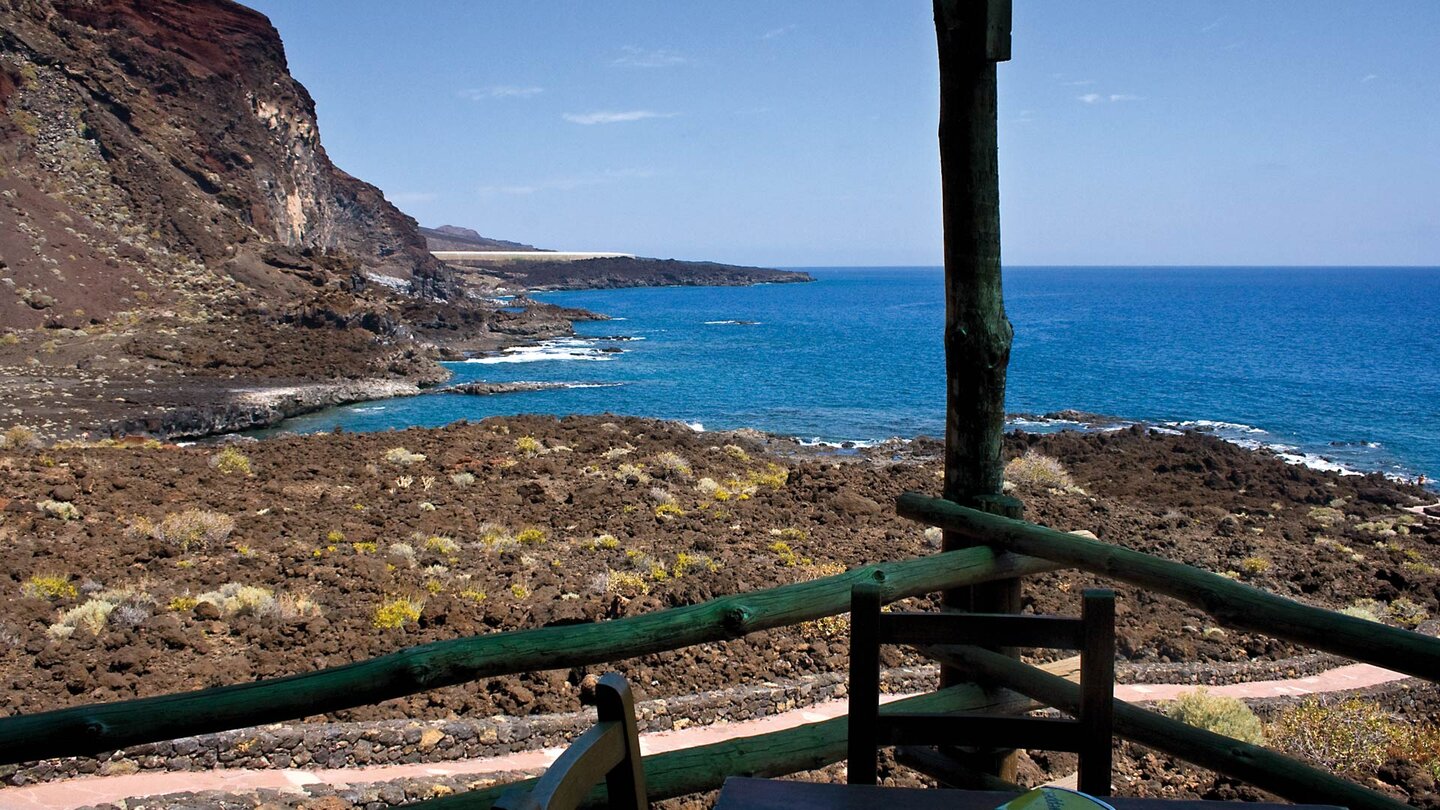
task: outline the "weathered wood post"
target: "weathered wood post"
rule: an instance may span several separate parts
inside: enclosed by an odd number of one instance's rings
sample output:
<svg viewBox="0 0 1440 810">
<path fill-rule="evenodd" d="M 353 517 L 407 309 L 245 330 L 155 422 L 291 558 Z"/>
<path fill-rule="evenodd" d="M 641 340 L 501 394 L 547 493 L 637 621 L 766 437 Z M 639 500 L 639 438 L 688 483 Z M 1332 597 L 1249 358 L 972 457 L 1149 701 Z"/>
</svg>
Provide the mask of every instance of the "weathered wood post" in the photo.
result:
<svg viewBox="0 0 1440 810">
<path fill-rule="evenodd" d="M 940 74 L 939 143 L 942 178 L 946 312 L 945 335 L 947 395 L 944 495 L 945 499 L 1016 519 L 1022 515 L 1020 501 L 1003 495 L 1002 437 L 1004 428 L 1006 375 L 1013 331 L 1003 307 L 1000 254 L 996 63 L 1010 59 L 1011 0 L 934 0 Z M 947 591 L 942 598 L 948 608 L 980 612 L 1019 612 L 1022 584 L 1016 579 Z M 971 769 L 1013 781 L 1014 753 L 966 758 Z M 946 551 L 973 544 L 957 533 L 946 531 L 943 544 Z M 941 674 L 941 684 L 947 687 L 965 679 L 958 671 L 946 667 Z"/>
</svg>

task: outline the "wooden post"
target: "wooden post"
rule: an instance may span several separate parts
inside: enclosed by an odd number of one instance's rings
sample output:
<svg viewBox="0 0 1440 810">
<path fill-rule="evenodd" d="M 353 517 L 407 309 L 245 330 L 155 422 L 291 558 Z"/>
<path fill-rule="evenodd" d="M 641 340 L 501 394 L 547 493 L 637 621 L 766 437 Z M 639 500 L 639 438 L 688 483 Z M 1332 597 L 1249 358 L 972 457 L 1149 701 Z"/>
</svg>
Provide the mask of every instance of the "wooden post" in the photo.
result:
<svg viewBox="0 0 1440 810">
<path fill-rule="evenodd" d="M 940 74 L 939 144 L 942 178 L 946 312 L 945 336 L 947 392 L 944 498 L 1016 519 L 1022 515 L 1018 500 L 1003 497 L 1002 447 L 1006 375 L 1013 331 L 1003 308 L 1000 251 L 997 122 L 996 63 L 1010 58 L 1011 0 L 934 0 Z M 942 604 L 951 609 L 994 613 L 1019 612 L 1022 587 L 1018 579 L 944 592 Z M 1015 759 L 1012 753 L 967 760 L 968 768 L 1013 781 Z M 948 530 L 942 543 L 945 550 L 959 549 L 972 542 Z M 950 668 L 942 668 L 941 684 L 948 687 L 963 681 L 965 676 Z"/>
</svg>

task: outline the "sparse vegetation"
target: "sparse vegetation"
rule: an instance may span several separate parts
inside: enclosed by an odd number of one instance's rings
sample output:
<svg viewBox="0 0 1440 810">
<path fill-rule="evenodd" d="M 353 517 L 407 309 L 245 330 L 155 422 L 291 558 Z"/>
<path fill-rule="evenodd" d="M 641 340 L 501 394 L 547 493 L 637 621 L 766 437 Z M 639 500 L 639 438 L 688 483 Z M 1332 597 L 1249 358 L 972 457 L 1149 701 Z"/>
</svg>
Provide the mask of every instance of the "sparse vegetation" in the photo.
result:
<svg viewBox="0 0 1440 810">
<path fill-rule="evenodd" d="M 1004 471 L 1005 479 L 1018 485 L 1063 490 L 1073 486 L 1073 481 L 1063 465 L 1056 459 L 1031 449 L 1008 462 Z"/>
<path fill-rule="evenodd" d="M 159 524 L 152 524 L 147 520 L 141 519 L 132 525 L 132 532 L 148 528 L 150 536 L 159 541 L 179 547 L 182 552 L 205 548 L 226 539 L 235 528 L 234 519 L 222 513 L 196 509 L 191 509 L 178 513 L 167 514 Z"/>
<path fill-rule="evenodd" d="M 476 478 L 472 473 L 466 472 L 459 472 L 450 475 L 449 478 L 453 485 L 459 488 L 465 488 L 475 484 Z"/>
<path fill-rule="evenodd" d="M 64 521 L 81 520 L 81 512 L 74 504 L 67 501 L 61 501 L 46 499 L 35 504 L 39 510 L 49 516 Z"/>
<path fill-rule="evenodd" d="M 57 599 L 75 598 L 78 594 L 78 590 L 74 584 L 70 582 L 67 576 L 55 574 L 37 574 L 26 579 L 21 589 L 24 596 L 48 600 Z"/>
<path fill-rule="evenodd" d="M 58 639 L 68 638 L 79 629 L 96 636 L 104 630 L 116 605 L 106 599 L 94 598 L 61 614 L 58 621 L 50 626 L 48 631 L 51 636 Z"/>
<path fill-rule="evenodd" d="M 223 474 L 240 474 L 248 477 L 253 474 L 250 459 L 234 447 L 228 447 L 211 456 L 209 463 L 212 468 Z"/>
<path fill-rule="evenodd" d="M 204 593 L 197 597 L 197 602 L 205 602 L 215 605 L 223 616 L 265 616 L 275 612 L 276 602 L 274 592 L 267 588 L 232 582 L 223 585 L 217 590 Z"/>
<path fill-rule="evenodd" d="M 547 540 L 547 536 L 545 531 L 537 527 L 526 527 L 516 534 L 515 541 L 523 545 L 533 545 L 544 544 Z"/>
<path fill-rule="evenodd" d="M 372 619 L 372 624 L 375 628 L 385 630 L 396 629 L 419 620 L 423 609 L 423 601 L 410 597 L 397 597 L 385 601 L 375 609 Z"/>
<path fill-rule="evenodd" d="M 533 436 L 526 435 L 519 438 L 515 441 L 515 451 L 527 457 L 533 457 L 542 453 L 544 448 L 540 441 Z"/>
<path fill-rule="evenodd" d="M 0 449 L 8 449 L 23 450 L 40 448 L 42 443 L 37 432 L 28 427 L 20 425 L 15 425 L 0 433 Z"/>
<path fill-rule="evenodd" d="M 1270 560 L 1259 556 L 1249 556 L 1240 561 L 1240 571 L 1248 576 L 1260 576 L 1270 571 L 1273 566 Z"/>
<path fill-rule="evenodd" d="M 1339 701 L 1327 701 L 1310 696 L 1296 705 L 1283 708 L 1278 712 L 1269 728 L 1269 742 L 1275 749 L 1342 774 L 1371 772 L 1382 764 L 1391 745 L 1402 733 L 1398 726 L 1381 707 L 1370 701 L 1355 698 Z"/>
<path fill-rule="evenodd" d="M 387 463 L 398 466 L 407 466 L 424 461 L 428 458 L 424 454 L 414 453 L 403 447 L 397 446 L 386 451 L 383 456 L 383 460 Z"/>
<path fill-rule="evenodd" d="M 682 456 L 672 451 L 664 451 L 654 456 L 654 465 L 656 469 L 662 471 L 665 476 L 690 477 L 692 470 L 690 462 Z"/>
<path fill-rule="evenodd" d="M 678 516 L 682 516 L 686 513 L 680 506 L 672 502 L 658 504 L 654 510 L 656 517 L 667 519 Z"/>
<path fill-rule="evenodd" d="M 458 553 L 460 549 L 460 544 L 450 537 L 442 536 L 430 536 L 424 542 L 425 548 L 443 556 L 450 557 Z"/>
<path fill-rule="evenodd" d="M 594 587 L 597 592 L 617 595 L 627 599 L 634 598 L 649 592 L 650 587 L 648 581 L 641 573 L 609 569 L 605 574 L 600 574 Z"/>
<path fill-rule="evenodd" d="M 1262 744 L 1264 740 L 1264 731 L 1262 723 L 1243 701 L 1235 698 L 1212 694 L 1203 688 L 1184 693 L 1164 707 L 1165 714 L 1171 718 L 1202 729 L 1253 744 Z"/>
</svg>

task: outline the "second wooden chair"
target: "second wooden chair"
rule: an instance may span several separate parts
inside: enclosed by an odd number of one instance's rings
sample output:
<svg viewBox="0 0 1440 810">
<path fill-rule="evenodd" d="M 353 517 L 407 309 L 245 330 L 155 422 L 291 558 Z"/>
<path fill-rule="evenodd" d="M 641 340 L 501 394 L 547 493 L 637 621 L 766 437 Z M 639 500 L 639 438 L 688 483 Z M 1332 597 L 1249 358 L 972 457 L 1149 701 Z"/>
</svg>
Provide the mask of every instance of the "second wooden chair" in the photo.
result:
<svg viewBox="0 0 1440 810">
<path fill-rule="evenodd" d="M 603 780 L 607 787 L 609 807 L 627 810 L 642 810 L 648 807 L 632 694 L 625 679 L 617 673 L 608 673 L 600 678 L 596 688 L 597 724 L 585 732 L 568 748 L 530 789 L 519 787 L 506 791 L 493 806 L 502 810 L 569 810 L 580 806 L 596 784 Z"/>
<path fill-rule="evenodd" d="M 1114 628 L 1114 593 L 1107 590 L 1085 590 L 1081 618 L 1007 614 L 881 612 L 882 596 L 879 586 L 865 583 L 852 589 L 849 707 L 848 782 L 856 784 L 875 784 L 878 747 L 900 744 L 1024 748 L 1077 752 L 1079 756 L 1079 790 L 1100 797 L 1110 793 L 1113 738 Z M 911 713 L 882 715 L 879 711 L 880 644 L 934 645 L 969 644 L 993 647 L 1036 647 L 1080 650 L 1082 702 L 1076 719 L 1058 719 L 971 713 Z"/>
</svg>

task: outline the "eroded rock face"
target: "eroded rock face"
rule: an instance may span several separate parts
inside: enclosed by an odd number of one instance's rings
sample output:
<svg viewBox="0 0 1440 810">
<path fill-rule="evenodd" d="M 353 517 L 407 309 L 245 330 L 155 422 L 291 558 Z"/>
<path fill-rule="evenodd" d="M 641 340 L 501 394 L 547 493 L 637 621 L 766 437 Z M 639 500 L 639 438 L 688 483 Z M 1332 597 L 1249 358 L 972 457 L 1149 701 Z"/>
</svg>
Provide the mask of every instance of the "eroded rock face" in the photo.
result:
<svg viewBox="0 0 1440 810">
<path fill-rule="evenodd" d="M 414 221 L 386 201 L 380 191 L 334 167 L 320 142 L 313 99 L 289 74 L 280 37 L 263 14 L 225 0 L 0 0 L 0 260 L 12 288 L 0 292 L 0 324 L 21 327 L 68 319 L 84 322 L 171 299 L 211 305 L 222 299 L 283 303 L 310 284 L 287 268 L 284 254 L 308 252 L 348 264 L 354 274 L 394 278 L 400 287 L 435 298 L 450 294 L 444 266 L 429 255 Z"/>
</svg>

